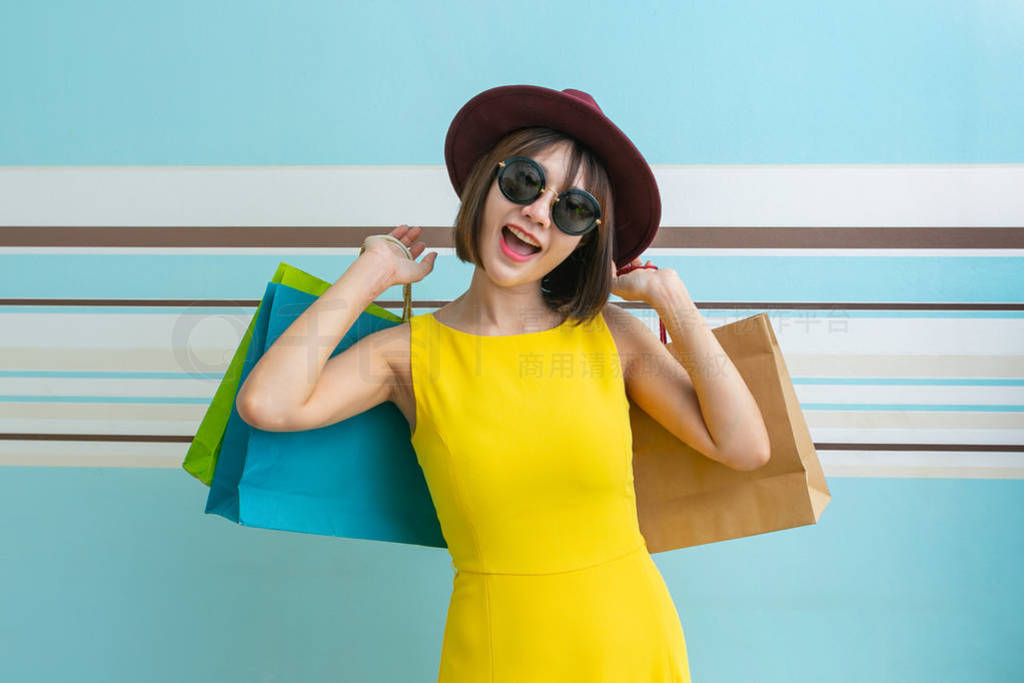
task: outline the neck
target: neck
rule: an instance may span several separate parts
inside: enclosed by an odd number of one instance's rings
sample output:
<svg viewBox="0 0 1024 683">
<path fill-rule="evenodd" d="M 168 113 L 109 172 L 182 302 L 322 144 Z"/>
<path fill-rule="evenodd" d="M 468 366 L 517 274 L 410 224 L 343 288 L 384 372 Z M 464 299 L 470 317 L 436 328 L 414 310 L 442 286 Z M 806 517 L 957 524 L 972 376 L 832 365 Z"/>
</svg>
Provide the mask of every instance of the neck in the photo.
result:
<svg viewBox="0 0 1024 683">
<path fill-rule="evenodd" d="M 481 268 L 477 265 L 468 290 L 451 303 L 452 315 L 464 329 L 473 329 L 483 333 L 515 334 L 549 329 L 561 322 L 561 316 L 547 306 L 542 296 L 539 280 L 511 286 L 497 286 Z"/>
</svg>

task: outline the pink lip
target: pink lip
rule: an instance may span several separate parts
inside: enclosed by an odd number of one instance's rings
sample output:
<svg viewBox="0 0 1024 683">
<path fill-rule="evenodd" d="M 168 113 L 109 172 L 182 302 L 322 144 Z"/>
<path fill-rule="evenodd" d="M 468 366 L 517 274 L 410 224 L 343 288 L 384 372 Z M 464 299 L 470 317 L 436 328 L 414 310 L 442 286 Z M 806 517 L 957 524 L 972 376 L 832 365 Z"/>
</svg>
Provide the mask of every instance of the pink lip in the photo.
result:
<svg viewBox="0 0 1024 683">
<path fill-rule="evenodd" d="M 510 249 L 504 239 L 503 232 L 499 231 L 499 240 L 500 248 L 507 257 L 518 262 L 524 262 L 542 252 L 538 251 L 528 255 L 522 255 L 517 253 Z"/>
</svg>

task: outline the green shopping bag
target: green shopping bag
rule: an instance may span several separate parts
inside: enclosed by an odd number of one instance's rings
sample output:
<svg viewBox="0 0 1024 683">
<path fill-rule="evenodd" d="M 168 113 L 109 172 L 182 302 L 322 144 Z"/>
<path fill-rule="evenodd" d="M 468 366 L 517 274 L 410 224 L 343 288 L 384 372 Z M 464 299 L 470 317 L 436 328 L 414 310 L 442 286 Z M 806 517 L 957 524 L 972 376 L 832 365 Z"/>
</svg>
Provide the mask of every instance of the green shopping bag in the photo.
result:
<svg viewBox="0 0 1024 683">
<path fill-rule="evenodd" d="M 238 391 L 243 365 L 262 303 L 262 300 L 253 315 L 246 332 L 243 336 L 189 447 L 181 467 L 208 486 L 211 484 L 227 423 Z M 270 282 L 281 284 L 318 297 L 324 293 L 332 284 L 281 261 Z M 371 302 L 364 312 L 395 322 L 401 322 L 402 318 Z M 409 308 L 408 284 L 406 286 L 406 308 Z"/>
</svg>

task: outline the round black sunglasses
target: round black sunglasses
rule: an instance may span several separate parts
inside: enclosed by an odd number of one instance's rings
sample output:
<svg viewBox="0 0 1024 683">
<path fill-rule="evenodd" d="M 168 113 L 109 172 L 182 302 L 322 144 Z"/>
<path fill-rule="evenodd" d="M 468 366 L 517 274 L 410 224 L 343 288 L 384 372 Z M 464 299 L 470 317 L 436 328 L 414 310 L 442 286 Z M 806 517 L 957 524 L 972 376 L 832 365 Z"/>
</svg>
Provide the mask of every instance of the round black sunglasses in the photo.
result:
<svg viewBox="0 0 1024 683">
<path fill-rule="evenodd" d="M 516 155 L 498 163 L 498 185 L 503 195 L 511 201 L 523 205 L 532 203 L 546 191 L 544 171 L 538 162 L 528 157 Z M 564 191 L 556 196 L 552 210 L 552 217 L 556 226 L 565 233 L 572 235 L 581 235 L 587 233 L 601 223 L 601 212 L 599 203 L 593 195 L 581 189 L 572 188 Z"/>
</svg>

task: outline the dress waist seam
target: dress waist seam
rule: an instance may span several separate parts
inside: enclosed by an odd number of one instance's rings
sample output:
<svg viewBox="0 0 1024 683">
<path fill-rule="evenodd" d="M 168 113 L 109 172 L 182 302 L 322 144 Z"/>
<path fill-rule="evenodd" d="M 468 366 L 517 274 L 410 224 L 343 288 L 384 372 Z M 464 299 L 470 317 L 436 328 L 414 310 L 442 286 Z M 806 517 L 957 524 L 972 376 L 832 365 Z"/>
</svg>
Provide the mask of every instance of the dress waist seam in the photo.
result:
<svg viewBox="0 0 1024 683">
<path fill-rule="evenodd" d="M 462 573 L 480 575 L 519 576 L 545 576 L 563 574 L 587 570 L 620 560 L 642 551 L 646 551 L 646 540 L 642 540 L 641 543 L 630 550 L 613 557 L 602 560 L 598 562 L 570 569 L 547 572 L 513 572 L 481 571 L 464 569 L 456 567 L 456 574 Z"/>
</svg>

